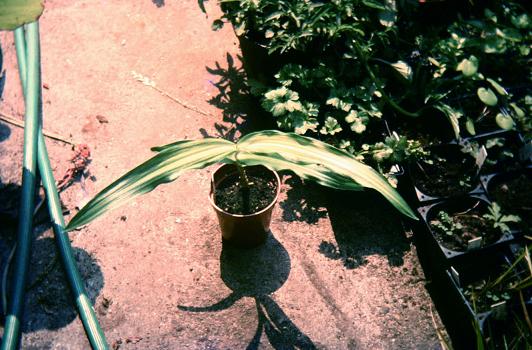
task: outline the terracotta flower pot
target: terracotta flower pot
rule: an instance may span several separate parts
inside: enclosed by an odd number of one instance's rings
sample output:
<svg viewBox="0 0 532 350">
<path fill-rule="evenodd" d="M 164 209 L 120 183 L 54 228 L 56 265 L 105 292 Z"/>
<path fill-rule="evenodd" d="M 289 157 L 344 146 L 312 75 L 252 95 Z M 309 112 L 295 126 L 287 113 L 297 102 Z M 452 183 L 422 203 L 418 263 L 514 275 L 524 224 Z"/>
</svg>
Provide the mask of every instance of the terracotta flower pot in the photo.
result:
<svg viewBox="0 0 532 350">
<path fill-rule="evenodd" d="M 215 202 L 214 195 L 216 187 L 227 178 L 238 175 L 236 166 L 232 164 L 224 164 L 214 171 L 211 178 L 211 187 L 209 199 L 217 215 L 222 233 L 222 240 L 237 246 L 246 247 L 254 247 L 263 243 L 266 239 L 268 235 L 273 209 L 278 197 L 280 190 L 280 180 L 278 174 L 261 165 L 246 167 L 246 171 L 249 174 L 260 172 L 270 173 L 276 182 L 275 197 L 265 208 L 255 213 L 245 215 L 233 214 L 221 209 Z"/>
</svg>

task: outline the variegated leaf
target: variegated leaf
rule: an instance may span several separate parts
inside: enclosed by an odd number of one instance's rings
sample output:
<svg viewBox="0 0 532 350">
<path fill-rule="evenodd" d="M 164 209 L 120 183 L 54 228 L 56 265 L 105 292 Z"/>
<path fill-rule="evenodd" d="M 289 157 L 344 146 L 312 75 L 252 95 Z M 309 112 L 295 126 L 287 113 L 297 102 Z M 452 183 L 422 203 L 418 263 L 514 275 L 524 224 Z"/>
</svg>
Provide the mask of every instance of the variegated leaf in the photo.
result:
<svg viewBox="0 0 532 350">
<path fill-rule="evenodd" d="M 291 170 L 304 179 L 308 179 L 328 187 L 346 190 L 358 190 L 364 187 L 376 189 L 401 212 L 407 216 L 416 219 L 415 215 L 403 199 L 378 172 L 354 159 L 350 154 L 320 141 L 292 133 L 285 133 L 278 131 L 263 131 L 250 134 L 242 138 L 236 145 L 228 141 L 220 139 L 206 139 L 191 141 L 187 140 L 152 149 L 160 153 L 123 176 L 99 193 L 73 218 L 66 229 L 70 230 L 88 223 L 104 213 L 123 204 L 134 197 L 152 190 L 160 184 L 175 180 L 184 170 L 202 168 L 217 162 L 233 163 L 236 159 L 243 165 L 263 165 L 273 170 Z"/>
<path fill-rule="evenodd" d="M 292 170 L 301 177 L 311 179 L 325 186 L 340 189 L 353 190 L 361 187 L 372 188 L 379 192 L 402 213 L 415 220 L 416 216 L 401 196 L 393 189 L 385 178 L 372 168 L 354 159 L 352 155 L 344 151 L 320 141 L 293 133 L 285 133 L 277 131 L 263 131 L 246 135 L 238 142 L 238 160 L 247 165 L 262 164 L 275 170 Z"/>
<path fill-rule="evenodd" d="M 182 141 L 158 148 L 161 152 L 124 175 L 100 192 L 81 209 L 72 219 L 66 229 L 70 230 L 88 223 L 106 212 L 118 207 L 136 196 L 149 192 L 159 185 L 175 180 L 186 170 L 203 168 L 215 163 L 229 160 L 235 154 L 235 145 L 231 142 L 226 140 L 209 138 L 209 139 Z"/>
</svg>

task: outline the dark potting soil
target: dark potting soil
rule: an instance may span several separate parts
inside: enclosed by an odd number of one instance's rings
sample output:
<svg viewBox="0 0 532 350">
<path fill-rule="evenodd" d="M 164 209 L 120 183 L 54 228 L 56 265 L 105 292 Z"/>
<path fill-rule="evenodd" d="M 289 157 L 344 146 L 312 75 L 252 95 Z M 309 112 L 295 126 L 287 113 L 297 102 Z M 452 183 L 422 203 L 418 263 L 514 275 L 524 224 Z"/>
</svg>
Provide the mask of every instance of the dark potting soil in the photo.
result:
<svg viewBox="0 0 532 350">
<path fill-rule="evenodd" d="M 251 184 L 248 188 L 242 186 L 238 175 L 234 175 L 227 178 L 217 185 L 214 195 L 214 201 L 217 206 L 227 212 L 234 214 L 246 215 L 258 212 L 265 208 L 274 200 L 277 189 L 277 185 L 274 177 L 270 174 L 252 173 L 248 173 L 247 176 Z"/>
<path fill-rule="evenodd" d="M 506 213 L 513 214 L 520 216 L 524 225 L 529 229 L 532 227 L 532 182 L 526 174 L 523 174 L 518 177 L 500 184 L 495 187 L 490 195 L 501 207 Z"/>
<path fill-rule="evenodd" d="M 455 195 L 465 194 L 472 190 L 475 184 L 474 180 L 476 173 L 476 168 L 466 157 L 462 160 L 449 160 L 445 158 L 433 157 L 432 164 L 425 162 L 420 162 L 413 165 L 413 174 L 416 187 L 424 193 L 431 196 L 440 197 L 447 197 Z"/>
<path fill-rule="evenodd" d="M 432 230 L 437 240 L 441 245 L 450 250 L 462 252 L 466 251 L 468 247 L 468 241 L 479 237 L 483 237 L 481 246 L 486 246 L 495 243 L 501 238 L 502 234 L 500 230 L 494 229 L 490 222 L 481 216 L 487 212 L 476 208 L 467 212 L 459 213 L 448 213 L 452 219 L 453 225 L 460 227 L 452 232 L 452 234 L 448 234 L 441 229 L 437 227 L 439 220 L 438 218 L 434 218 L 429 221 Z"/>
</svg>

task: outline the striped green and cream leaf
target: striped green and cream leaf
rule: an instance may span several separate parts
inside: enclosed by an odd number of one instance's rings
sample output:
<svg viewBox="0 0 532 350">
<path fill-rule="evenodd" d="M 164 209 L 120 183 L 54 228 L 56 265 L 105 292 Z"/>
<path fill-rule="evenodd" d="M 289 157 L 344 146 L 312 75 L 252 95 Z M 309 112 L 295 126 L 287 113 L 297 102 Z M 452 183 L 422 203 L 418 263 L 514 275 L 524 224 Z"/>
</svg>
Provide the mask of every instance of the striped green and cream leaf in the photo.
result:
<svg viewBox="0 0 532 350">
<path fill-rule="evenodd" d="M 121 205 L 138 195 L 149 192 L 159 185 L 175 180 L 186 170 L 202 168 L 218 162 L 231 163 L 237 161 L 244 166 L 263 165 L 273 170 L 291 170 L 303 179 L 311 180 L 328 187 L 345 190 L 359 190 L 365 187 L 377 190 L 404 215 L 415 219 L 416 216 L 404 200 L 390 185 L 385 178 L 372 168 L 359 162 L 346 152 L 320 141 L 293 133 L 286 133 L 278 131 L 260 131 L 242 137 L 237 144 L 221 139 L 204 139 L 192 141 L 186 140 L 160 147 L 153 148 L 157 155 L 127 173 L 96 195 L 71 221 L 66 229 L 70 230 L 90 222 L 104 213 Z"/>
<path fill-rule="evenodd" d="M 277 131 L 263 131 L 246 135 L 238 142 L 238 160 L 245 165 L 261 164 L 276 170 L 291 170 L 301 177 L 313 180 L 325 186 L 338 189 L 355 190 L 363 187 L 375 189 L 379 192 L 402 213 L 411 218 L 416 219 L 416 215 L 404 200 L 382 175 L 370 167 L 354 159 L 354 157 L 346 152 L 323 142 L 293 133 L 285 133 Z"/>
<path fill-rule="evenodd" d="M 208 138 L 199 140 L 188 140 L 157 148 L 160 152 L 150 159 L 130 171 L 101 191 L 80 210 L 72 219 L 65 230 L 71 230 L 88 223 L 107 212 L 118 207 L 137 196 L 151 191 L 159 185 L 173 181 L 179 177 L 186 170 L 203 168 L 212 164 L 220 162 L 231 162 L 236 149 L 232 142 L 221 139 Z"/>
</svg>

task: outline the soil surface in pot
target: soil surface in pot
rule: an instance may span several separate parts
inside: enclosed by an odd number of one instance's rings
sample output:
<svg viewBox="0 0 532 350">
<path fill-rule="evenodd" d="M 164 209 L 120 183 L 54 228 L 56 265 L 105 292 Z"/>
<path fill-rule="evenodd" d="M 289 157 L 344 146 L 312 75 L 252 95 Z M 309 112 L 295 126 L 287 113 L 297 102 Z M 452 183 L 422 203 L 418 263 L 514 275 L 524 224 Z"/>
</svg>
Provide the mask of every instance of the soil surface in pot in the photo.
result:
<svg viewBox="0 0 532 350">
<path fill-rule="evenodd" d="M 413 165 L 413 174 L 415 185 L 424 193 L 432 196 L 447 197 L 455 195 L 469 193 L 474 187 L 474 180 L 476 173 L 476 169 L 472 158 L 466 155 L 460 159 L 451 159 L 443 158 L 433 155 L 429 162 L 419 162 Z"/>
<path fill-rule="evenodd" d="M 262 210 L 268 206 L 275 198 L 277 187 L 275 179 L 271 174 L 263 173 L 248 173 L 247 176 L 251 184 L 249 187 L 242 186 L 239 176 L 235 174 L 224 179 L 215 189 L 214 200 L 216 205 L 223 210 L 232 214 L 246 215 L 255 213 Z"/>
<path fill-rule="evenodd" d="M 523 174 L 518 177 L 499 184 L 491 191 L 490 195 L 506 212 L 520 216 L 524 225 L 529 229 L 532 225 L 532 183 L 526 174 Z"/>
<path fill-rule="evenodd" d="M 479 237 L 483 237 L 482 246 L 490 245 L 498 241 L 502 235 L 501 231 L 493 228 L 492 224 L 486 219 L 481 216 L 486 212 L 479 208 L 475 208 L 465 212 L 455 213 L 448 213 L 444 211 L 439 211 L 436 216 L 429 221 L 432 230 L 438 242 L 446 248 L 455 251 L 466 251 L 468 246 L 468 241 Z"/>
</svg>

